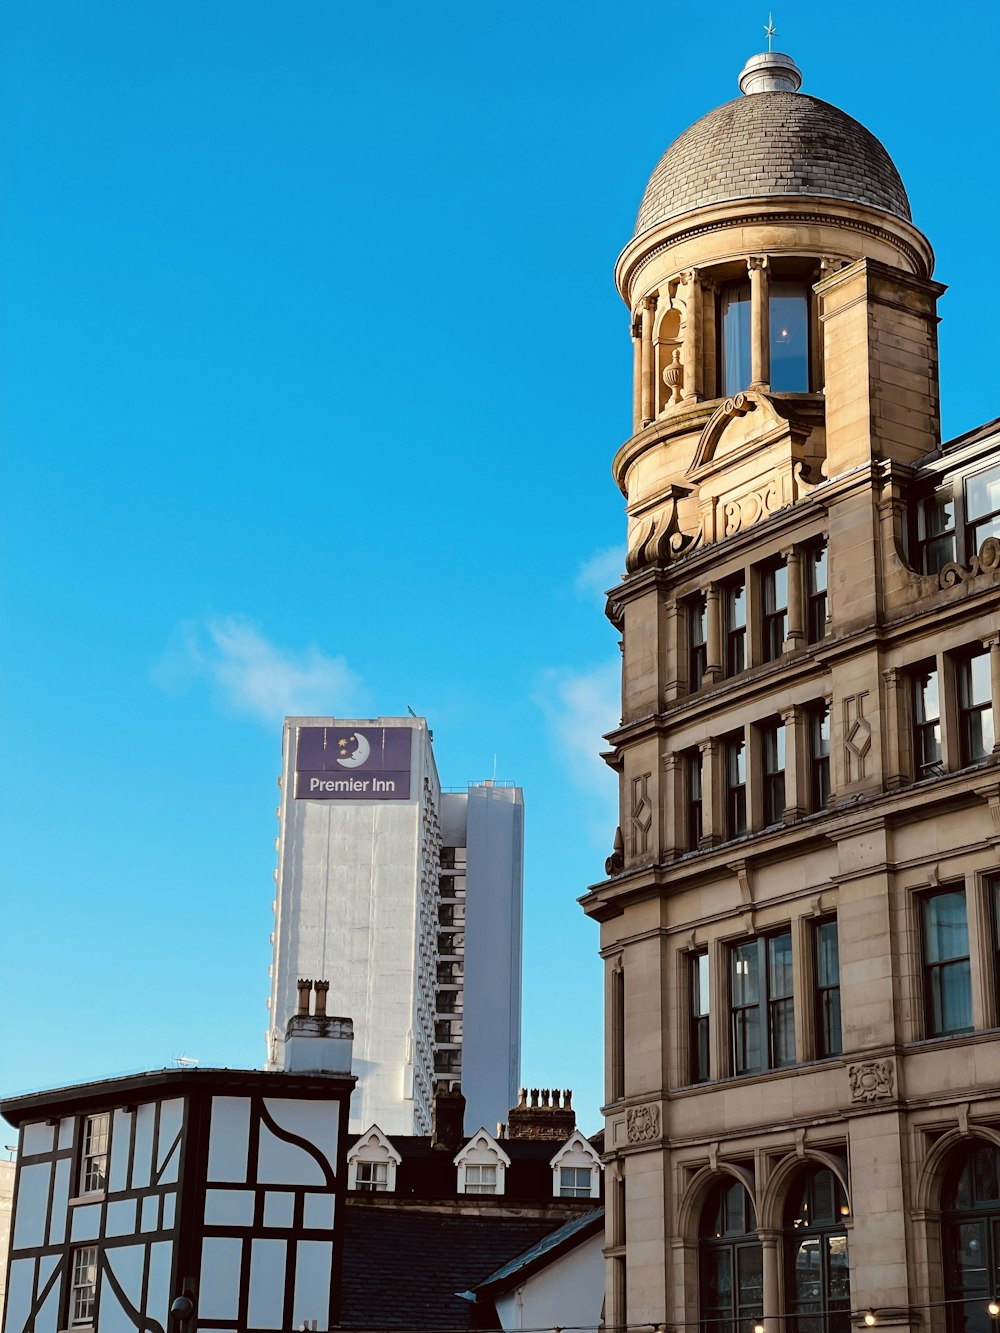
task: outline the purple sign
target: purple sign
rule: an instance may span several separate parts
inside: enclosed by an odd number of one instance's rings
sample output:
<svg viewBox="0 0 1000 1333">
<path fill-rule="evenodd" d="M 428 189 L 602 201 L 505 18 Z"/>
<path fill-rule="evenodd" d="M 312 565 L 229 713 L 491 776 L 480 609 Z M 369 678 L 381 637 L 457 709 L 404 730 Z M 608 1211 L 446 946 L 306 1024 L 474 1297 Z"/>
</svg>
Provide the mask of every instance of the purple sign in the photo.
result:
<svg viewBox="0 0 1000 1333">
<path fill-rule="evenodd" d="M 334 800 L 390 800 L 408 799 L 410 794 L 410 761 L 412 732 L 410 728 L 347 728 L 302 727 L 298 731 L 296 756 L 295 797 L 299 799 Z"/>
</svg>

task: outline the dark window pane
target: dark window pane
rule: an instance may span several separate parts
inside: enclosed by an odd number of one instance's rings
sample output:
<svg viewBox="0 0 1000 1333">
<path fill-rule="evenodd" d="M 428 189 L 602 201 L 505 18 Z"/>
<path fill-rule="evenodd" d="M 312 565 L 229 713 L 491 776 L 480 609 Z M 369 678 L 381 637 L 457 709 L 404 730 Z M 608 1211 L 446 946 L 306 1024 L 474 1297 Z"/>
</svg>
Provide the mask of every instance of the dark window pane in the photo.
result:
<svg viewBox="0 0 1000 1333">
<path fill-rule="evenodd" d="M 722 395 L 736 394 L 749 386 L 751 379 L 751 322 L 750 283 L 732 285 L 722 291 L 720 299 L 721 333 Z"/>
<path fill-rule="evenodd" d="M 772 282 L 770 286 L 770 354 L 771 358 L 770 381 L 772 390 L 776 392 L 809 392 L 809 313 L 807 292 L 803 285 L 789 282 Z"/>
</svg>

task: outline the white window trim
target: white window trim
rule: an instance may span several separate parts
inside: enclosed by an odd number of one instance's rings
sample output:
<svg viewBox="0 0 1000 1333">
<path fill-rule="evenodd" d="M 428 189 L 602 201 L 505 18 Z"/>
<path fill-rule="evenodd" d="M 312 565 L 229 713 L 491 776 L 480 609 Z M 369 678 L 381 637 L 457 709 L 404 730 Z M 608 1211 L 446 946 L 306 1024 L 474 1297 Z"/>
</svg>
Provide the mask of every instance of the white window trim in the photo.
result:
<svg viewBox="0 0 1000 1333">
<path fill-rule="evenodd" d="M 385 1189 L 371 1192 L 394 1193 L 396 1185 L 396 1169 L 402 1158 L 389 1139 L 377 1125 L 373 1124 L 370 1128 L 360 1135 L 348 1154 L 348 1190 L 357 1191 L 357 1167 L 359 1162 L 375 1164 L 383 1164 L 387 1167 Z"/>
<path fill-rule="evenodd" d="M 505 1173 L 512 1161 L 497 1141 L 485 1128 L 481 1127 L 453 1159 L 458 1171 L 457 1189 L 460 1196 L 469 1193 L 466 1184 L 466 1166 L 478 1166 L 491 1165 L 496 1167 L 496 1190 L 493 1197 L 502 1196 L 505 1191 Z M 476 1191 L 476 1197 L 489 1197 L 483 1195 Z"/>
<path fill-rule="evenodd" d="M 600 1193 L 600 1173 L 604 1168 L 597 1152 L 579 1130 L 575 1130 L 549 1162 L 553 1175 L 553 1197 L 560 1198 L 561 1194 L 561 1171 L 562 1167 L 589 1168 L 591 1172 L 591 1181 L 590 1198 L 597 1199 Z M 568 1197 L 576 1197 L 581 1198 L 586 1196 L 577 1195 Z"/>
</svg>

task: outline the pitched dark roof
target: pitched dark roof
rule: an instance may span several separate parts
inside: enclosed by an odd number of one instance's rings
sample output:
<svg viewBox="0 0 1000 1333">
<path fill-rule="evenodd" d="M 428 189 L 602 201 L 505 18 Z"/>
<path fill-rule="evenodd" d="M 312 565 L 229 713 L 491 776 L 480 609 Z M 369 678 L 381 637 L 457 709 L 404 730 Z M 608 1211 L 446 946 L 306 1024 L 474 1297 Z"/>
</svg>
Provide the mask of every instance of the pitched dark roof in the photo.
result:
<svg viewBox="0 0 1000 1333">
<path fill-rule="evenodd" d="M 396 1325 L 410 1329 L 469 1329 L 482 1327 L 483 1308 L 456 1293 L 469 1292 L 513 1258 L 530 1249 L 559 1227 L 550 1219 L 503 1215 L 475 1216 L 411 1207 L 397 1209 L 374 1207 L 349 1199 L 342 1215 L 344 1234 L 341 1328 L 382 1329 Z"/>
<path fill-rule="evenodd" d="M 476 1294 L 494 1295 L 522 1282 L 590 1237 L 603 1231 L 605 1211 L 603 1207 L 591 1210 L 577 1218 L 571 1220 L 546 1236 L 529 1249 L 516 1256 L 476 1285 Z"/>
</svg>

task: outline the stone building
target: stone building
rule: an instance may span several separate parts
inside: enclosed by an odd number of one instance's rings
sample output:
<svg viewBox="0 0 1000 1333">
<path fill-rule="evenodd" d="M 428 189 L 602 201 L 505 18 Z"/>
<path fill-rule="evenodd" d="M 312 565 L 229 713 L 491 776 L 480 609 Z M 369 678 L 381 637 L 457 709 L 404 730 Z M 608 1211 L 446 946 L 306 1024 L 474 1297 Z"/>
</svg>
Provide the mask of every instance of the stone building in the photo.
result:
<svg viewBox="0 0 1000 1333">
<path fill-rule="evenodd" d="M 904 187 L 883 145 L 841 110 L 799 92 L 801 75 L 787 55 L 754 56 L 740 75 L 741 95 L 681 133 L 655 168 L 615 274 L 634 336 L 634 428 L 612 465 L 628 509 L 627 571 L 608 604 L 623 647 L 622 721 L 606 758 L 620 776 L 621 823 L 607 875 L 582 901 L 600 927 L 607 982 L 608 1323 L 819 1333 L 875 1324 L 953 1333 L 988 1329 L 987 1302 L 1000 1291 L 1000 775 L 995 741 L 1000 694 L 1000 420 L 944 444 L 940 438 L 933 250 L 912 221 Z"/>
</svg>

